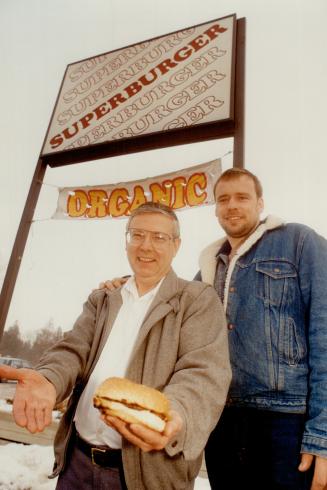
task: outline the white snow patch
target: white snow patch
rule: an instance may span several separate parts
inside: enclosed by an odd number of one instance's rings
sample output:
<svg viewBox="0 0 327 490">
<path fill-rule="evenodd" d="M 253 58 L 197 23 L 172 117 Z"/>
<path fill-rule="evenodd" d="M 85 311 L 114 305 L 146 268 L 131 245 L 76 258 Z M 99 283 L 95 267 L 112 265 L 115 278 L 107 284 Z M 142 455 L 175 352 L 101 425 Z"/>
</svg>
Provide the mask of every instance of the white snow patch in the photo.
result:
<svg viewBox="0 0 327 490">
<path fill-rule="evenodd" d="M 10 443 L 0 446 L 0 490 L 53 490 L 56 485 L 56 479 L 49 480 L 47 475 L 51 474 L 54 459 L 52 446 L 26 445 L 14 443 Z"/>
<path fill-rule="evenodd" d="M 14 443 L 9 443 L 4 445 L 0 445 L 0 490 L 54 490 L 55 488 L 57 479 L 47 479 L 51 473 L 54 459 L 52 446 L 26 445 Z M 195 486 L 194 490 L 210 490 L 209 481 L 205 478 L 198 477 L 195 482 Z"/>
</svg>

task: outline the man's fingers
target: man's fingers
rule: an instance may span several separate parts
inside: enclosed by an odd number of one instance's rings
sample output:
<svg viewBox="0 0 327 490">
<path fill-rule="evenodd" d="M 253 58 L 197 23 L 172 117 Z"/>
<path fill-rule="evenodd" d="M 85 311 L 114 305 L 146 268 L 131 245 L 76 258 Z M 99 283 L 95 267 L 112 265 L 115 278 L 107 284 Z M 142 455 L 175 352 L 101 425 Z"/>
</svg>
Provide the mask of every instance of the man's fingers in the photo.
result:
<svg viewBox="0 0 327 490">
<path fill-rule="evenodd" d="M 105 420 L 108 425 L 118 432 L 127 440 L 134 445 L 138 447 L 143 451 L 147 452 L 152 451 L 153 447 L 145 441 L 140 438 L 131 431 L 129 425 L 116 417 L 106 416 Z"/>
<path fill-rule="evenodd" d="M 111 279 L 113 280 L 108 280 L 100 283 L 98 287 L 98 289 L 106 289 L 112 292 L 121 287 L 128 279 L 128 277 L 120 277 L 116 278 Z"/>
<path fill-rule="evenodd" d="M 123 425 L 125 426 L 121 426 L 119 431 L 121 435 L 131 443 L 146 452 L 148 452 L 154 449 L 153 445 L 147 441 L 140 437 L 134 432 L 130 431 L 130 426 L 126 424 Z"/>
<path fill-rule="evenodd" d="M 112 285 L 113 285 L 115 289 L 120 288 L 121 286 L 127 282 L 128 278 L 125 278 L 121 277 L 119 278 L 114 278 L 112 281 Z"/>
<path fill-rule="evenodd" d="M 164 435 L 168 437 L 168 439 L 170 439 L 176 435 L 177 433 L 181 431 L 183 424 L 182 418 L 180 416 L 176 411 L 170 411 L 169 416 L 170 414 L 170 419 L 166 424 L 164 431 Z"/>
<path fill-rule="evenodd" d="M 34 434 L 38 429 L 36 417 L 36 409 L 34 405 L 35 404 L 31 404 L 27 406 L 26 411 L 27 424 L 26 427 L 28 431 Z"/>
<path fill-rule="evenodd" d="M 146 427 L 139 424 L 131 424 L 129 427 L 131 432 L 140 440 L 141 440 L 153 449 L 158 450 L 162 449 L 166 446 L 169 441 L 168 437 L 163 434 L 153 430 L 149 429 Z"/>
<path fill-rule="evenodd" d="M 51 424 L 52 420 L 52 411 L 50 407 L 39 406 L 35 406 L 34 404 L 27 406 L 23 403 L 17 402 L 19 403 L 14 404 L 13 413 L 15 421 L 19 426 L 24 427 L 32 433 L 38 432 L 42 432 L 45 428 Z"/>
<path fill-rule="evenodd" d="M 98 289 L 100 290 L 102 289 L 106 289 L 110 291 L 114 291 L 116 288 L 113 284 L 113 282 L 108 280 L 109 281 L 102 282 L 98 285 Z"/>
<path fill-rule="evenodd" d="M 52 422 L 52 408 L 50 407 L 46 407 L 44 410 L 44 423 L 45 427 L 49 426 Z"/>
<path fill-rule="evenodd" d="M 105 288 L 110 291 L 114 291 L 116 288 L 116 286 L 115 286 L 113 281 L 106 281 L 104 285 Z"/>
<path fill-rule="evenodd" d="M 16 424 L 22 427 L 26 427 L 27 423 L 27 417 L 25 411 L 25 401 L 21 399 L 17 400 L 14 400 L 13 407 L 13 414 Z"/>
<path fill-rule="evenodd" d="M 52 421 L 52 410 L 51 410 L 44 405 L 35 409 L 35 417 L 37 428 L 39 432 L 43 431 L 46 427 L 50 425 Z"/>
</svg>

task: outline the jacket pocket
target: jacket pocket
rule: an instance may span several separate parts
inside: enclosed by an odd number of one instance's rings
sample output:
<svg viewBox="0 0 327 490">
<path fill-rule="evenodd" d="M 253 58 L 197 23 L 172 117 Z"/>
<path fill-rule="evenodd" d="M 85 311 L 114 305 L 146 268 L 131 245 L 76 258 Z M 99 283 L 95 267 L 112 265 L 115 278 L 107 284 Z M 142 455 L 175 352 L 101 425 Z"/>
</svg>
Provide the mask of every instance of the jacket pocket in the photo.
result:
<svg viewBox="0 0 327 490">
<path fill-rule="evenodd" d="M 257 297 L 261 298 L 266 303 L 277 306 L 280 306 L 290 301 L 294 294 L 295 286 L 295 280 L 298 276 L 294 267 L 291 263 L 279 261 L 263 261 L 256 264 L 256 291 Z"/>
<path fill-rule="evenodd" d="M 287 318 L 285 325 L 284 351 L 285 359 L 288 364 L 292 366 L 296 366 L 306 355 L 306 348 L 301 340 L 301 336 L 297 332 L 296 325 L 293 318 Z"/>
</svg>

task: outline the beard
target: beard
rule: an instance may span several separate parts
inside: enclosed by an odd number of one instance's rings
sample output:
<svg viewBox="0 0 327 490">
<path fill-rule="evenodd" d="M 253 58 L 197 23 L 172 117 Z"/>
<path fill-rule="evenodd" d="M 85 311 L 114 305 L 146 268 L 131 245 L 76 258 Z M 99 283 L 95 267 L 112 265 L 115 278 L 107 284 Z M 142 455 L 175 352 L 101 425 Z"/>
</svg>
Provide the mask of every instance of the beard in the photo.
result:
<svg viewBox="0 0 327 490">
<path fill-rule="evenodd" d="M 258 221 L 247 221 L 242 219 L 234 222 L 227 220 L 223 220 L 219 223 L 224 230 L 227 236 L 233 238 L 243 238 L 245 239 L 255 230 L 259 223 Z"/>
</svg>

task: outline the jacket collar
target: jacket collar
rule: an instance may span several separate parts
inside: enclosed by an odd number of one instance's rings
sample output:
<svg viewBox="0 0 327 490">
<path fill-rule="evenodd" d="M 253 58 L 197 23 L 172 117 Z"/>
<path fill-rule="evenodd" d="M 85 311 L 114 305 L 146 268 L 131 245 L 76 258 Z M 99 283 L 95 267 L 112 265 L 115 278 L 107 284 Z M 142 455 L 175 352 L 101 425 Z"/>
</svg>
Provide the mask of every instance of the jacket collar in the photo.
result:
<svg viewBox="0 0 327 490">
<path fill-rule="evenodd" d="M 199 262 L 201 272 L 202 280 L 212 285 L 214 284 L 214 281 L 216 269 L 216 255 L 222 245 L 227 239 L 226 236 L 212 243 L 203 250 L 200 255 Z M 237 259 L 248 251 L 263 235 L 267 231 L 277 228 L 284 224 L 283 220 L 273 215 L 268 215 L 266 219 L 265 219 L 239 248 L 236 254 Z"/>
</svg>

